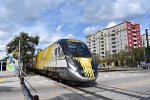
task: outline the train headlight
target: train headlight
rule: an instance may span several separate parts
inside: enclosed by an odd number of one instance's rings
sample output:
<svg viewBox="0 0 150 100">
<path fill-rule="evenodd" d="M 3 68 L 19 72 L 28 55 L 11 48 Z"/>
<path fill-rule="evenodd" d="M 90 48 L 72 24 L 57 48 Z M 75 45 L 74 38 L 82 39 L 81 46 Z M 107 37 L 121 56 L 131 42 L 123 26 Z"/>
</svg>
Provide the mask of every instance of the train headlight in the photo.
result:
<svg viewBox="0 0 150 100">
<path fill-rule="evenodd" d="M 77 68 L 74 63 L 73 60 L 69 59 L 68 60 L 68 64 L 69 68 L 70 68 L 75 71 L 77 70 Z"/>
</svg>

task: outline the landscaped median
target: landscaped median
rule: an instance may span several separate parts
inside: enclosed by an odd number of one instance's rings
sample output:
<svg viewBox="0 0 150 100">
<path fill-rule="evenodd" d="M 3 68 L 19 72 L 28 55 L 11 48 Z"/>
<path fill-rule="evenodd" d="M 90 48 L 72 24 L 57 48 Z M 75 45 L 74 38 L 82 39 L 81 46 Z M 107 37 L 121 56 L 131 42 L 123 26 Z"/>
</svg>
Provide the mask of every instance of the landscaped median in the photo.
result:
<svg viewBox="0 0 150 100">
<path fill-rule="evenodd" d="M 105 72 L 118 71 L 127 71 L 138 70 L 142 70 L 144 68 L 138 67 L 101 67 L 97 70 L 100 72 Z"/>
</svg>

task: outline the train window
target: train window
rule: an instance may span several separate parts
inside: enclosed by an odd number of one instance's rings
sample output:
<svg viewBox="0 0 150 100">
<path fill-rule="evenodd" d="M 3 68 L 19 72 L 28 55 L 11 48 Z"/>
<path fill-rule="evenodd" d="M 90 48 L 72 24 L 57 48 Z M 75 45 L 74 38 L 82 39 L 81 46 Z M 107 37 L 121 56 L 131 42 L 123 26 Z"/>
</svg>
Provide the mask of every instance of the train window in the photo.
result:
<svg viewBox="0 0 150 100">
<path fill-rule="evenodd" d="M 74 57 L 91 57 L 91 55 L 87 47 L 84 43 L 78 42 L 67 42 L 68 47 L 71 53 Z"/>
<path fill-rule="evenodd" d="M 58 48 L 58 58 L 60 58 L 64 56 L 63 52 L 60 46 Z"/>
<path fill-rule="evenodd" d="M 55 50 L 55 55 L 57 55 L 57 47 Z"/>
<path fill-rule="evenodd" d="M 60 52 L 60 47 L 58 47 L 58 55 Z"/>
</svg>

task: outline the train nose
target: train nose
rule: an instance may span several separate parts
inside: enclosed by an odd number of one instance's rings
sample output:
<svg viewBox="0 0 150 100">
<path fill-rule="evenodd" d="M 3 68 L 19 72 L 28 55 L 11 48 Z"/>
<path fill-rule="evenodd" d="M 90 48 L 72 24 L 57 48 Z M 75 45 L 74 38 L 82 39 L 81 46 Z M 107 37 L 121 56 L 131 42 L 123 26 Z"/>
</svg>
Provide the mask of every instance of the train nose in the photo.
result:
<svg viewBox="0 0 150 100">
<path fill-rule="evenodd" d="M 89 74 L 89 77 L 86 77 L 82 76 L 77 72 L 75 72 L 74 75 L 74 77 L 78 78 L 79 80 L 84 82 L 95 81 L 97 79 L 93 76 L 92 78 Z"/>
<path fill-rule="evenodd" d="M 72 81 L 80 82 L 84 82 L 95 81 L 96 79 L 96 77 L 92 78 L 85 77 L 81 75 L 78 71 L 74 71 L 70 69 L 69 68 L 70 75 L 73 75 L 69 77 L 73 77 L 71 78 L 75 80 Z"/>
</svg>

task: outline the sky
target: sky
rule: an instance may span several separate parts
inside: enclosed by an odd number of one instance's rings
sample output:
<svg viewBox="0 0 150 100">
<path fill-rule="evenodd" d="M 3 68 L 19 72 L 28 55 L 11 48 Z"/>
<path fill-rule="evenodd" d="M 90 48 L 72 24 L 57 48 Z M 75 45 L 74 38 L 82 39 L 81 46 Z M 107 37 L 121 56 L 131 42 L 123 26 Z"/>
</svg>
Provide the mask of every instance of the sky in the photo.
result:
<svg viewBox="0 0 150 100">
<path fill-rule="evenodd" d="M 86 35 L 95 33 L 99 30 L 118 24 L 124 21 L 130 21 L 134 23 L 140 24 L 141 30 L 141 34 L 145 33 L 145 28 L 150 29 L 150 1 L 148 0 L 0 0 L 0 50 L 5 50 L 6 44 L 7 44 L 17 35 L 21 32 L 25 32 L 29 33 L 29 35 L 33 36 L 38 35 L 40 36 L 40 40 L 39 45 L 36 47 L 44 49 L 45 48 L 52 43 L 58 40 L 58 39 L 67 38 L 79 39 L 85 42 L 86 38 Z"/>
</svg>

